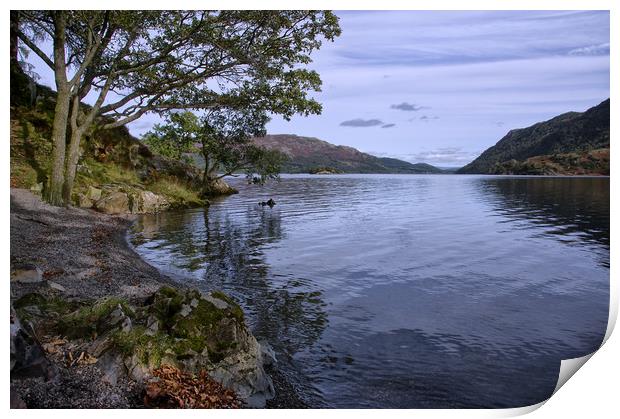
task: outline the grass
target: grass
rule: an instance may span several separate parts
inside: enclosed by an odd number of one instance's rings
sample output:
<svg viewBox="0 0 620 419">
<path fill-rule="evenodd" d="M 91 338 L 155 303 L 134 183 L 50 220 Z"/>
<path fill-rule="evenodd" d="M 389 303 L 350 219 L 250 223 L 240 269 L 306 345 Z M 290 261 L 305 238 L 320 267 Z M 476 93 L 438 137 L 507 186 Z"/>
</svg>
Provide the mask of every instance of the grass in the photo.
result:
<svg viewBox="0 0 620 419">
<path fill-rule="evenodd" d="M 118 156 L 126 154 L 127 141 L 123 142 L 122 131 L 110 131 L 105 135 L 112 136 L 113 150 L 107 154 L 108 161 L 100 161 L 84 143 L 85 150 L 78 167 L 73 193 L 73 202 L 77 204 L 79 194 L 86 194 L 90 187 L 101 188 L 105 185 L 115 184 L 120 185 L 122 190 L 132 191 L 139 190 L 149 190 L 166 198 L 173 208 L 203 206 L 208 203 L 200 197 L 200 191 L 170 174 L 155 173 L 152 179 L 141 179 L 137 171 L 130 167 Z M 22 106 L 11 107 L 10 156 L 10 187 L 30 189 L 41 183 L 47 185 L 51 166 L 52 142 L 50 138 L 53 116 L 53 107 L 46 102 L 33 108 Z M 115 144 L 113 140 L 118 140 Z"/>
<path fill-rule="evenodd" d="M 114 163 L 105 163 L 99 162 L 91 158 L 87 158 L 81 163 L 84 168 L 83 170 L 78 170 L 77 180 L 76 185 L 84 187 L 93 186 L 97 187 L 104 184 L 117 183 L 142 186 L 139 178 L 135 171 L 125 168 Z"/>
<path fill-rule="evenodd" d="M 16 119 L 11 120 L 10 145 L 10 179 L 11 187 L 30 188 L 38 183 L 46 181 L 49 168 L 49 158 L 52 149 L 51 142 L 38 132 L 35 128 L 33 124 L 29 122 L 27 118 L 21 115 L 16 115 Z"/>
<path fill-rule="evenodd" d="M 148 189 L 157 194 L 163 195 L 169 198 L 170 201 L 178 203 L 178 206 L 201 206 L 205 205 L 205 201 L 200 198 L 199 192 L 188 187 L 185 183 L 169 177 L 161 177 L 148 185 Z"/>
</svg>

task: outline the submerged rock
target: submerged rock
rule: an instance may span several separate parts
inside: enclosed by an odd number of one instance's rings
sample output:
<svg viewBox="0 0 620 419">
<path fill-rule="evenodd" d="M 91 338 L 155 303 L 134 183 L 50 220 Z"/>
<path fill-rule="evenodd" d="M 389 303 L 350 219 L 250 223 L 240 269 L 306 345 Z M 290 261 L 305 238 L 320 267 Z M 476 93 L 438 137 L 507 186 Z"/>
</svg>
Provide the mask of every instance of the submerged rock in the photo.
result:
<svg viewBox="0 0 620 419">
<path fill-rule="evenodd" d="M 263 407 L 267 399 L 274 398 L 275 392 L 271 379 L 264 370 L 264 364 L 271 361 L 269 353 L 257 341 L 246 326 L 241 308 L 225 294 L 215 291 L 204 296 L 197 290 L 182 291 L 169 287 L 163 287 L 145 300 L 133 303 L 117 298 L 107 298 L 87 303 L 66 303 L 58 297 L 48 299 L 38 294 L 29 294 L 16 302 L 16 308 L 20 317 L 29 319 L 33 324 L 47 328 L 45 334 L 56 334 L 71 340 L 73 345 L 93 357 L 99 359 L 98 363 L 107 383 L 115 383 L 121 372 L 139 383 L 144 384 L 153 378 L 153 371 L 163 365 L 171 365 L 191 374 L 199 374 L 202 370 L 225 387 L 231 389 L 250 407 Z"/>
<path fill-rule="evenodd" d="M 260 207 L 261 206 L 269 206 L 271 208 L 276 205 L 275 201 L 274 200 L 270 198 L 268 201 L 265 201 L 259 202 Z"/>
</svg>

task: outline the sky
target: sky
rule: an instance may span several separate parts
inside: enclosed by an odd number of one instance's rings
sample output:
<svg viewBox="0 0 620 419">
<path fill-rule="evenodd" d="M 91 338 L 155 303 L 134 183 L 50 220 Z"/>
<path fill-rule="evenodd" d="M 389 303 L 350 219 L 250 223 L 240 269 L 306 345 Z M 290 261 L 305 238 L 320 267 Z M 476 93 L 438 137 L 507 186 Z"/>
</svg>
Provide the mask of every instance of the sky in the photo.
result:
<svg viewBox="0 0 620 419">
<path fill-rule="evenodd" d="M 511 129 L 525 127 L 569 111 L 583 111 L 609 98 L 609 11 L 347 11 L 338 13 L 343 34 L 332 42 L 325 42 L 309 66 L 320 74 L 323 82 L 322 92 L 312 95 L 324 105 L 322 115 L 294 118 L 289 122 L 275 116 L 266 128 L 270 134 L 294 134 L 318 138 L 339 145 L 347 145 L 380 157 L 393 157 L 412 162 L 424 162 L 443 167 L 457 167 L 465 165 L 498 141 Z M 129 125 L 130 131 L 138 137 L 158 121 L 157 117 L 148 115 Z M 43 83 L 53 86 L 52 75 L 35 58 L 34 63 Z"/>
</svg>

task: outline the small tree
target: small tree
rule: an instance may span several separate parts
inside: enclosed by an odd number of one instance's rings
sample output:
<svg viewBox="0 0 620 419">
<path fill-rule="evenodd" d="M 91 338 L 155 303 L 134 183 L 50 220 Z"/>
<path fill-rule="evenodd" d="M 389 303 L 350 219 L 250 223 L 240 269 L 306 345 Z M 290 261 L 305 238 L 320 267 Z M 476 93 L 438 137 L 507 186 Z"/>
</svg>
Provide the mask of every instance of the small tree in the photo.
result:
<svg viewBox="0 0 620 419">
<path fill-rule="evenodd" d="M 222 181 L 224 177 L 242 173 L 255 182 L 263 183 L 269 179 L 279 178 L 280 167 L 286 157 L 280 152 L 259 147 L 253 142 L 252 137 L 265 135 L 265 125 L 269 119 L 265 112 L 255 108 L 234 109 L 220 108 L 207 110 L 201 118 L 190 112 L 169 115 L 164 125 L 156 125 L 154 129 L 146 134 L 143 139 L 154 151 L 166 156 L 179 159 L 186 153 L 199 152 L 204 160 L 202 191 L 203 196 L 212 196 L 230 192 L 231 188 Z"/>
<path fill-rule="evenodd" d="M 260 147 L 254 144 L 252 137 L 266 135 L 265 125 L 269 120 L 266 111 L 253 107 L 234 110 L 228 109 L 214 109 L 207 111 L 201 119 L 201 126 L 200 149 L 205 162 L 203 178 L 203 195 L 217 195 L 221 190 L 221 178 L 243 171 L 251 180 L 257 174 L 260 183 L 279 177 L 280 167 L 285 158 L 283 154 L 277 151 Z"/>
<path fill-rule="evenodd" d="M 310 60 L 310 54 L 321 46 L 322 38 L 332 40 L 340 34 L 338 18 L 329 11 L 95 11 L 21 11 L 11 15 L 13 34 L 41 59 L 54 72 L 57 96 L 52 133 L 53 145 L 51 178 L 44 195 L 47 201 L 55 205 L 69 204 L 77 167 L 81 139 L 98 119 L 104 128 L 113 128 L 132 122 L 149 112 L 163 113 L 175 109 L 208 109 L 225 106 L 239 108 L 239 104 L 258 104 L 262 109 L 289 118 L 295 114 L 315 114 L 321 111 L 320 103 L 308 96 L 308 91 L 319 91 L 321 82 L 317 73 L 303 68 Z M 94 105 L 83 109 L 79 104 L 90 93 L 94 94 Z M 53 53 L 49 56 L 40 46 L 42 40 L 51 40 Z"/>
</svg>

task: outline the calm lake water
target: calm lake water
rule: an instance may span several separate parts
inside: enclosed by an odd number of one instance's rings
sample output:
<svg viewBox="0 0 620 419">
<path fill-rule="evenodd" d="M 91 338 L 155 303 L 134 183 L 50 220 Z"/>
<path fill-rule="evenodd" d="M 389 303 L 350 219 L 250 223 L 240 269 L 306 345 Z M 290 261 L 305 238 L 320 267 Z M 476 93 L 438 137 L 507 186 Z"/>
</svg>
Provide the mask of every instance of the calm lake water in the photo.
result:
<svg viewBox="0 0 620 419">
<path fill-rule="evenodd" d="M 293 175 L 263 187 L 245 185 L 243 178 L 230 181 L 241 193 L 212 203 L 211 207 L 141 217 L 129 237 L 139 253 L 153 265 L 203 290 L 220 289 L 232 295 L 246 311 L 248 322 L 258 339 L 268 341 L 276 351 L 280 368 L 313 407 L 447 408 L 452 407 L 517 407 L 537 403 L 549 397 L 556 384 L 561 359 L 580 357 L 599 348 L 606 330 L 609 301 L 609 178 L 560 178 L 435 175 Z M 270 198 L 278 203 L 273 209 L 256 204 Z"/>
</svg>

